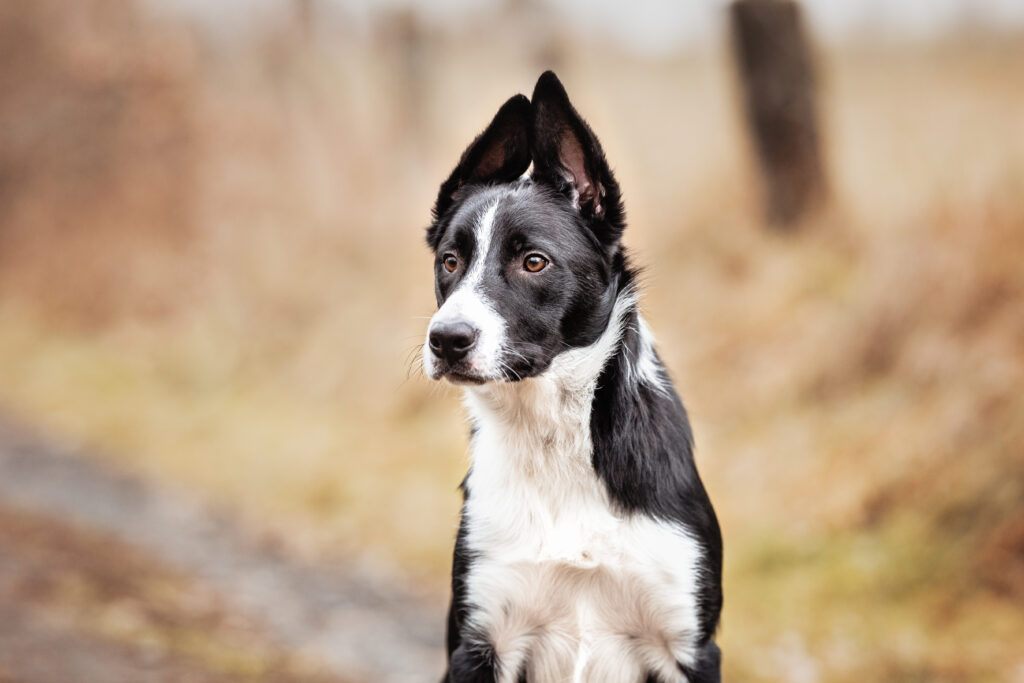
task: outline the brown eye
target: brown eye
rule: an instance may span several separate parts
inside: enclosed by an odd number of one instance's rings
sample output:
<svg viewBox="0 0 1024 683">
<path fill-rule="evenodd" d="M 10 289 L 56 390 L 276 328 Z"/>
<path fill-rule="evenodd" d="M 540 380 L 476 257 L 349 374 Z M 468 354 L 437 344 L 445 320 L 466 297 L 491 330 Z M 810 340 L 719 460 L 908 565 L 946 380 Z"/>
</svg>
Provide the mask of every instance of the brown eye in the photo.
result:
<svg viewBox="0 0 1024 683">
<path fill-rule="evenodd" d="M 453 254 L 449 254 L 444 256 L 443 261 L 444 268 L 450 273 L 455 271 L 458 266 L 458 260 Z"/>
<path fill-rule="evenodd" d="M 544 269 L 548 263 L 548 260 L 539 254 L 532 254 L 527 256 L 524 262 L 524 269 L 532 273 L 538 272 Z"/>
</svg>

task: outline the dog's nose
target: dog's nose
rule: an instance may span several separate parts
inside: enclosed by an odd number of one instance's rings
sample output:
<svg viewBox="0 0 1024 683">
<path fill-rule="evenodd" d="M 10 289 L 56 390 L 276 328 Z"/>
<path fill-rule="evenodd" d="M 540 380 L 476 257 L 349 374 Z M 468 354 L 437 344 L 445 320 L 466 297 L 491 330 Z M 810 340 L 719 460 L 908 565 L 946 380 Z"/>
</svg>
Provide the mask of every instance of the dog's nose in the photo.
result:
<svg viewBox="0 0 1024 683">
<path fill-rule="evenodd" d="M 452 364 L 464 358 L 476 343 L 479 331 L 463 321 L 453 323 L 441 323 L 434 325 L 429 334 L 428 339 L 429 346 L 434 354 Z"/>
</svg>

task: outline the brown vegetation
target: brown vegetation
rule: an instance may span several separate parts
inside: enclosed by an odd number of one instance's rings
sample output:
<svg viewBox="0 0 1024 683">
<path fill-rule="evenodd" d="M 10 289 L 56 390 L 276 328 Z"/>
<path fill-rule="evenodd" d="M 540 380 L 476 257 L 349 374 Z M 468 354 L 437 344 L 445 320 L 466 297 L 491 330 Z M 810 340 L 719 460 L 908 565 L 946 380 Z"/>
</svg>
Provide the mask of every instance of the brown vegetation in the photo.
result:
<svg viewBox="0 0 1024 683">
<path fill-rule="evenodd" d="M 188 42 L 175 32 L 151 25 L 124 0 L 109 0 L 78 3 L 2 3 L 0 13 L 0 151 L 0 287 L 13 287 L 79 320 L 103 320 L 112 313 L 155 313 L 179 298 L 184 279 L 156 253 L 175 251 L 190 234 L 196 193 L 194 116 L 196 64 Z"/>
</svg>

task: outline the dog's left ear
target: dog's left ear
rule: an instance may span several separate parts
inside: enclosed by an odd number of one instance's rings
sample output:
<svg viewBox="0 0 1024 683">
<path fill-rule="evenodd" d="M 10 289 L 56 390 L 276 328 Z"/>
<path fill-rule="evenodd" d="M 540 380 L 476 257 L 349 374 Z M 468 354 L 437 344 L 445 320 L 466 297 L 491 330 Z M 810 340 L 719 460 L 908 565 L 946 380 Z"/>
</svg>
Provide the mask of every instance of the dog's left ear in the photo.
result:
<svg viewBox="0 0 1024 683">
<path fill-rule="evenodd" d="M 599 241 L 613 253 L 616 249 L 624 226 L 623 211 L 619 187 L 608 165 L 597 137 L 572 105 L 562 84 L 553 72 L 547 71 L 539 78 L 533 93 L 532 153 L 534 164 L 534 177 L 552 184 L 571 199 Z"/>
<path fill-rule="evenodd" d="M 531 163 L 529 135 L 531 112 L 530 101 L 521 93 L 506 101 L 498 111 L 489 125 L 465 150 L 456 167 L 446 181 L 441 185 L 433 211 L 435 228 L 438 221 L 454 203 L 454 195 L 463 186 L 476 183 L 509 182 L 524 174 Z M 428 243 L 433 241 L 433 234 L 428 229 Z"/>
</svg>

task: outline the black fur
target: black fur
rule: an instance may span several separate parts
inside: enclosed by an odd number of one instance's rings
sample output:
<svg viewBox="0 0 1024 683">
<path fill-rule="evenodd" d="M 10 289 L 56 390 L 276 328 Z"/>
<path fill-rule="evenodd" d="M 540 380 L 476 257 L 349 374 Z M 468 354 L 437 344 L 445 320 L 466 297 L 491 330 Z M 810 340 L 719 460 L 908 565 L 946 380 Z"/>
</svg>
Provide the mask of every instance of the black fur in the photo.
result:
<svg viewBox="0 0 1024 683">
<path fill-rule="evenodd" d="M 574 189 L 579 193 L 580 212 L 589 229 L 606 249 L 617 250 L 625 224 L 625 215 L 619 186 L 608 165 L 599 141 L 588 125 L 573 107 L 563 86 L 553 72 L 547 70 L 538 80 L 532 97 L 533 109 L 532 151 L 535 168 L 533 179 L 555 187 L 568 197 Z"/>
<path fill-rule="evenodd" d="M 436 249 L 439 232 L 438 220 L 445 216 L 455 199 L 456 192 L 464 185 L 508 182 L 521 176 L 529 167 L 531 159 L 529 130 L 532 113 L 531 102 L 524 96 L 520 94 L 511 98 L 500 108 L 488 128 L 475 139 L 465 151 L 448 179 L 441 185 L 433 211 L 434 223 L 428 230 L 427 241 L 431 249 Z"/>
<path fill-rule="evenodd" d="M 701 640 L 706 641 L 714 635 L 722 605 L 721 579 L 722 561 L 722 541 L 719 526 L 710 501 L 697 472 L 693 454 L 693 437 L 685 409 L 675 392 L 661 393 L 644 383 L 626 382 L 623 374 L 627 359 L 639 357 L 639 343 L 635 311 L 631 311 L 624 325 L 623 337 L 617 353 L 610 359 L 598 381 L 591 412 L 591 435 L 594 446 L 593 465 L 613 500 L 625 510 L 681 524 L 701 539 L 706 555 L 700 578 Z M 622 277 L 628 282 L 631 274 L 627 270 Z"/>
<path fill-rule="evenodd" d="M 500 379 L 516 381 L 542 373 L 562 350 L 593 344 L 607 327 L 616 300 L 633 289 L 635 277 L 620 243 L 626 221 L 620 191 L 595 134 L 575 110 L 553 72 L 541 75 L 530 101 L 520 94 L 505 102 L 487 129 L 473 141 L 439 191 L 426 241 L 435 253 L 435 293 L 440 307 L 466 274 L 464 267 L 448 273 L 443 264 L 448 254 L 467 264 L 477 255 L 473 226 L 488 206 L 497 206 L 486 274 L 479 285 L 507 324 L 511 353 Z M 691 683 L 720 681 L 720 652 L 713 640 L 721 609 L 722 540 L 716 516 L 698 474 L 693 457 L 693 439 L 687 415 L 667 376 L 663 376 L 666 392 L 629 378 L 626 363 L 639 357 L 641 345 L 635 309 L 628 311 L 619 345 L 601 373 L 593 399 L 590 422 L 593 467 L 615 505 L 628 514 L 644 515 L 684 526 L 701 545 L 705 557 L 698 576 L 699 656 L 693 666 L 678 668 Z M 465 578 L 475 559 L 468 545 L 465 505 L 454 552 L 447 643 L 449 667 L 443 680 L 451 683 L 494 681 L 498 662 L 486 634 L 471 631 L 467 623 L 473 607 L 466 593 Z M 527 277 L 520 270 L 524 253 L 539 252 L 552 255 L 552 267 Z M 443 368 L 443 373 L 461 374 L 469 371 L 457 365 Z M 528 180 L 519 179 L 532 162 L 534 171 Z M 465 480 L 461 488 L 467 501 L 470 494 Z"/>
</svg>

